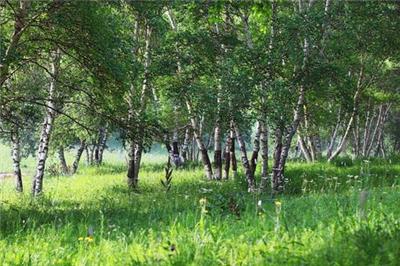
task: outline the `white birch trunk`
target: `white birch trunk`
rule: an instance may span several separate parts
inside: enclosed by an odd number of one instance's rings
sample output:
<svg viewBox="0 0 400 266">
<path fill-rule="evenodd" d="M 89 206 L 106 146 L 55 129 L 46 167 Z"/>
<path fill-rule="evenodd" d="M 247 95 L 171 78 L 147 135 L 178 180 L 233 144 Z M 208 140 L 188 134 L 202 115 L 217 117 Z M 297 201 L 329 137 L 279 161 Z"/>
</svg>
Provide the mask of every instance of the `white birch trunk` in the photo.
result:
<svg viewBox="0 0 400 266">
<path fill-rule="evenodd" d="M 33 195 L 35 196 L 39 195 L 42 191 L 44 174 L 46 161 L 48 156 L 49 144 L 52 131 L 53 127 L 54 120 L 56 115 L 56 108 L 55 103 L 57 91 L 57 82 L 59 71 L 60 60 L 61 56 L 59 49 L 52 54 L 51 73 L 52 77 L 51 78 L 49 90 L 48 92 L 49 96 L 48 96 L 46 113 L 40 137 L 37 158 L 38 158 L 36 170 L 36 173 L 33 179 L 32 190 Z"/>
<path fill-rule="evenodd" d="M 267 126 L 265 122 L 261 122 L 260 142 L 261 146 L 261 156 L 262 160 L 261 171 L 261 175 L 260 190 L 264 192 L 266 188 L 268 183 L 268 130 Z"/>
<path fill-rule="evenodd" d="M 248 191 L 250 192 L 254 192 L 255 190 L 255 182 L 253 173 L 247 156 L 247 152 L 245 142 L 241 134 L 239 129 L 233 121 L 232 125 L 235 131 L 238 143 L 241 153 L 241 158 L 242 164 L 245 170 L 245 173 L 248 186 Z"/>
<path fill-rule="evenodd" d="M 85 140 L 81 140 L 80 143 L 80 145 L 77 151 L 72 167 L 71 174 L 75 174 L 76 173 L 79 166 L 79 164 L 82 154 L 84 151 L 86 147 L 86 142 Z"/>
<path fill-rule="evenodd" d="M 20 154 L 20 148 L 21 150 L 20 143 L 19 130 L 16 126 L 11 134 L 12 152 L 13 170 L 16 180 L 16 191 L 19 192 L 23 192 L 23 186 L 22 175 L 20 165 L 20 159 L 21 161 Z"/>
<path fill-rule="evenodd" d="M 338 146 L 335 152 L 333 152 L 331 156 L 328 158 L 328 162 L 332 161 L 335 158 L 342 152 L 347 142 L 348 138 L 349 135 L 353 126 L 356 115 L 357 115 L 358 109 L 359 100 L 361 96 L 362 88 L 363 88 L 362 84 L 364 72 L 363 67 L 361 67 L 357 83 L 356 91 L 353 98 L 353 109 L 344 134 L 339 145 Z"/>
</svg>

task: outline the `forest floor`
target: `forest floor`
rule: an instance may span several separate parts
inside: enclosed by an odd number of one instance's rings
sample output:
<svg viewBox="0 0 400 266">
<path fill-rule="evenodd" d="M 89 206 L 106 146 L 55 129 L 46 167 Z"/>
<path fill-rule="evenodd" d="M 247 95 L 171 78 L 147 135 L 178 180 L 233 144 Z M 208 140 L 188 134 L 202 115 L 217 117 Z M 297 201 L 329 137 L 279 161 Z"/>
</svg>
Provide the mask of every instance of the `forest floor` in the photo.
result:
<svg viewBox="0 0 400 266">
<path fill-rule="evenodd" d="M 141 173 L 140 190 L 134 193 L 127 190 L 125 178 L 125 168 L 121 163 L 106 164 L 100 167 L 81 167 L 78 174 L 71 176 L 49 176 L 45 179 L 43 195 L 34 199 L 29 196 L 30 176 L 25 179 L 26 192 L 20 195 L 13 191 L 13 180 L 0 181 L 0 265 L 130 265 L 134 264 L 155 265 L 386 265 L 400 265 L 400 163 L 378 160 L 372 162 L 360 161 L 348 166 L 332 165 L 325 163 L 306 164 L 293 162 L 288 165 L 287 176 L 290 180 L 285 194 L 275 198 L 268 194 L 250 194 L 246 192 L 246 185 L 241 178 L 220 182 L 203 180 L 202 169 L 198 167 L 187 169 L 174 170 L 171 189 L 167 193 L 160 181 L 164 176 L 163 163 L 145 163 Z"/>
</svg>

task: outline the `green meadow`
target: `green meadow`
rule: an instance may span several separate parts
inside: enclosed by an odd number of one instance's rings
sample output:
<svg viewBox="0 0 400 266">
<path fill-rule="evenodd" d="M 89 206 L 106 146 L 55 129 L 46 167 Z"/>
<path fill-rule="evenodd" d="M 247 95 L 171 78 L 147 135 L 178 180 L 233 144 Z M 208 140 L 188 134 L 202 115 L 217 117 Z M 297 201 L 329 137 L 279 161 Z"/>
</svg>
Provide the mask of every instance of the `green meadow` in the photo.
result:
<svg viewBox="0 0 400 266">
<path fill-rule="evenodd" d="M 184 169 L 174 169 L 171 189 L 167 192 L 160 182 L 164 177 L 165 156 L 147 156 L 140 177 L 140 190 L 133 192 L 128 190 L 125 179 L 126 169 L 124 162 L 118 160 L 118 155 L 109 153 L 107 158 L 112 162 L 98 167 L 85 167 L 84 162 L 75 176 L 46 176 L 43 195 L 34 199 L 29 192 L 30 181 L 29 168 L 34 159 L 27 159 L 24 168 L 25 193 L 21 194 L 14 192 L 14 180 L 7 179 L 0 182 L 0 265 L 398 265 L 400 252 L 400 164 L 395 160 L 356 161 L 346 165 L 341 162 L 330 164 L 322 162 L 311 164 L 290 162 L 287 171 L 288 185 L 284 194 L 274 198 L 268 193 L 247 193 L 244 178 L 241 173 L 236 179 L 221 182 L 204 180 L 201 166 L 192 165 Z M 1 171 L 6 171 L 9 165 L 6 148 L 2 147 Z"/>
</svg>

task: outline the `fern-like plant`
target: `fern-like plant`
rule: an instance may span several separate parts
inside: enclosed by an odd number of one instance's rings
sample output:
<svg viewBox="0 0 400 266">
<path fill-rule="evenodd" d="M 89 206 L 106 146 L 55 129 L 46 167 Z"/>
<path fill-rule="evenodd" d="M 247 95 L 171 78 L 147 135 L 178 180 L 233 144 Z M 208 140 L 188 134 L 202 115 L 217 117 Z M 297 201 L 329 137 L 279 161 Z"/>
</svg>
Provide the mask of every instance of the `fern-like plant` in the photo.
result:
<svg viewBox="0 0 400 266">
<path fill-rule="evenodd" d="M 161 183 L 164 188 L 166 188 L 165 189 L 167 193 L 170 189 L 171 188 L 172 176 L 173 169 L 171 163 L 170 157 L 168 157 L 168 159 L 166 167 L 164 168 L 165 170 L 165 176 L 164 180 L 161 180 Z"/>
</svg>

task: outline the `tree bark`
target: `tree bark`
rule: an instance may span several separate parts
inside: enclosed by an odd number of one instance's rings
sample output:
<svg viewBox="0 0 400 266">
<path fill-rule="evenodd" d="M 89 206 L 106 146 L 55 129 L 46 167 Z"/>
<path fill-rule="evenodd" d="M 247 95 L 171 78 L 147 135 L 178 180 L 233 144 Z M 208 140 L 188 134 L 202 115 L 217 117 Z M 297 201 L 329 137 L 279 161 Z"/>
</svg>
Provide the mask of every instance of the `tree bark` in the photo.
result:
<svg viewBox="0 0 400 266">
<path fill-rule="evenodd" d="M 61 57 L 60 50 L 58 50 L 52 54 L 51 73 L 51 78 L 49 90 L 49 98 L 47 102 L 46 114 L 41 132 L 37 156 L 38 160 L 36 169 L 36 173 L 33 179 L 32 190 L 33 195 L 36 196 L 42 192 L 44 171 L 45 171 L 45 165 L 48 155 L 49 143 L 53 127 L 54 120 L 56 115 L 56 108 L 55 103 L 57 91 L 57 81 L 59 72 L 60 58 Z"/>
<path fill-rule="evenodd" d="M 129 188 L 132 189 L 136 189 L 137 187 L 138 181 L 135 174 L 135 155 L 136 147 L 134 143 L 131 143 L 129 149 L 129 153 L 128 157 L 129 157 L 128 163 L 127 182 Z"/>
<path fill-rule="evenodd" d="M 340 108 L 338 112 L 337 121 L 335 127 L 331 135 L 331 136 L 327 151 L 327 158 L 330 158 L 333 152 L 334 146 L 336 142 L 338 132 L 341 122 L 341 110 Z"/>
<path fill-rule="evenodd" d="M 232 126 L 235 131 L 237 140 L 238 140 L 238 144 L 241 152 L 241 158 L 242 164 L 245 170 L 245 173 L 248 186 L 248 191 L 250 192 L 254 192 L 255 190 L 255 181 L 252 169 L 251 168 L 250 163 L 247 156 L 247 152 L 245 142 L 243 138 L 237 125 L 233 122 L 232 121 Z"/>
<path fill-rule="evenodd" d="M 220 126 L 218 121 L 216 127 L 215 125 L 214 134 L 214 178 L 217 180 L 221 180 L 222 174 L 222 150 L 221 135 L 221 131 Z"/>
<path fill-rule="evenodd" d="M 127 178 L 128 178 L 128 184 L 129 188 L 137 188 L 139 176 L 141 159 L 143 150 L 145 129 L 144 126 L 144 121 L 142 121 L 146 109 L 147 101 L 147 95 L 150 88 L 149 80 L 150 80 L 151 47 L 151 39 L 152 29 L 148 21 L 146 21 L 145 37 L 144 58 L 144 70 L 139 109 L 137 115 L 139 120 L 137 124 L 138 124 L 138 131 L 137 136 L 131 136 L 131 148 L 129 154 L 129 162 Z M 135 88 L 131 85 L 131 91 L 129 108 L 128 115 L 128 119 L 132 122 L 133 114 L 133 99 L 134 95 L 133 90 Z M 135 38 L 137 38 L 138 30 L 138 23 L 136 20 L 135 27 Z"/>
<path fill-rule="evenodd" d="M 199 131 L 196 120 L 193 116 L 192 106 L 191 105 L 189 101 L 186 101 L 187 108 L 189 113 L 191 123 L 194 137 L 201 155 L 202 162 L 204 166 L 205 174 L 208 179 L 212 179 L 213 175 L 211 163 L 208 154 L 206 147 L 203 142 L 200 135 L 199 136 Z"/>
<path fill-rule="evenodd" d="M 282 129 L 278 128 L 275 131 L 275 146 L 276 144 L 274 151 L 274 161 L 272 171 L 272 186 L 273 192 L 277 192 L 283 189 L 283 176 L 281 173 L 282 171 L 280 163 L 280 159 L 282 155 Z"/>
<path fill-rule="evenodd" d="M 261 127 L 260 137 L 262 165 L 261 168 L 261 176 L 260 189 L 261 191 L 265 191 L 268 181 L 268 129 L 265 123 L 266 122 L 262 122 Z"/>
<path fill-rule="evenodd" d="M 228 178 L 229 180 L 229 173 L 231 160 L 230 155 L 230 149 L 232 145 L 232 140 L 229 134 L 228 135 L 226 141 L 225 147 L 224 150 L 224 160 L 225 164 L 223 174 L 223 179 L 227 180 Z"/>
<path fill-rule="evenodd" d="M 77 151 L 72 167 L 71 174 L 75 174 L 76 173 L 79 166 L 79 164 L 82 154 L 84 151 L 86 147 L 86 142 L 85 140 L 81 140 L 80 143 L 80 145 Z"/>
<path fill-rule="evenodd" d="M 353 109 L 349 120 L 344 134 L 342 138 L 340 143 L 335 152 L 333 152 L 331 156 L 328 158 L 328 162 L 332 161 L 335 158 L 341 153 L 345 146 L 348 139 L 348 137 L 353 126 L 354 121 L 358 111 L 359 100 L 360 100 L 362 89 L 363 88 L 362 83 L 364 74 L 364 70 L 361 66 L 360 70 L 356 88 L 356 91 L 353 98 Z"/>
<path fill-rule="evenodd" d="M 259 121 L 257 121 L 257 123 L 255 135 L 253 143 L 253 152 L 250 161 L 250 165 L 253 176 L 255 175 L 255 173 L 257 165 L 258 158 L 258 154 L 260 150 L 260 143 L 261 125 L 262 123 Z"/>
<path fill-rule="evenodd" d="M 188 161 L 190 157 L 189 154 L 189 146 L 191 138 L 190 130 L 188 126 L 185 131 L 185 134 L 183 143 L 182 152 L 182 156 L 183 162 L 184 162 Z"/>
<path fill-rule="evenodd" d="M 231 141 L 230 152 L 230 156 L 232 168 L 232 174 L 233 178 L 236 178 L 237 176 L 237 161 L 235 151 L 236 150 L 235 146 L 235 142 L 236 138 L 234 130 L 231 127 L 230 134 Z"/>
<path fill-rule="evenodd" d="M 178 167 L 182 165 L 182 161 L 180 155 L 179 148 L 179 144 L 178 133 L 177 129 L 175 129 L 173 134 L 172 149 L 172 161 L 175 166 Z"/>
<path fill-rule="evenodd" d="M 300 132 L 298 132 L 298 141 L 300 148 L 301 151 L 304 157 L 308 163 L 312 162 L 312 160 L 310 152 Z"/>
<path fill-rule="evenodd" d="M 60 146 L 57 151 L 60 163 L 61 169 L 61 170 L 62 175 L 66 175 L 68 174 L 68 170 L 67 161 L 66 163 L 64 148 L 61 146 Z"/>
<path fill-rule="evenodd" d="M 14 30 L 11 37 L 9 44 L 2 58 L 0 58 L 0 88 L 8 78 L 10 64 L 15 54 L 18 45 L 20 40 L 23 33 L 26 29 L 26 19 L 28 15 L 28 11 L 30 4 L 30 0 L 20 0 L 19 8 L 15 11 L 14 24 Z"/>
<path fill-rule="evenodd" d="M 19 192 L 23 192 L 23 186 L 22 175 L 20 165 L 21 156 L 20 155 L 21 150 L 20 143 L 19 130 L 17 126 L 16 126 L 12 132 L 11 134 L 12 152 L 13 169 L 16 180 L 16 191 Z"/>
<path fill-rule="evenodd" d="M 107 127 L 100 127 L 98 135 L 98 140 L 96 144 L 95 153 L 95 161 L 96 165 L 101 165 L 103 161 L 103 154 L 106 146 L 107 138 Z"/>
</svg>

